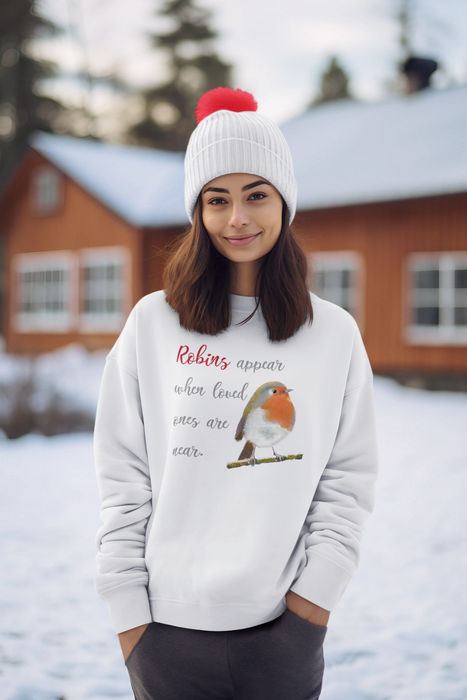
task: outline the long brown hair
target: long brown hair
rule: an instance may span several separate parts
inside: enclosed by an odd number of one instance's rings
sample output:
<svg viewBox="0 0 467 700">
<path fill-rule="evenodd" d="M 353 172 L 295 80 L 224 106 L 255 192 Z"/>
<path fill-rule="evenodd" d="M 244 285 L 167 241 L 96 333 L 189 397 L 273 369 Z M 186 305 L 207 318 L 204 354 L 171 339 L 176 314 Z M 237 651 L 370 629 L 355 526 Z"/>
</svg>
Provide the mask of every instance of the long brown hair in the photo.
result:
<svg viewBox="0 0 467 700">
<path fill-rule="evenodd" d="M 180 243 L 169 259 L 164 272 L 164 285 L 167 303 L 178 313 L 181 326 L 187 329 L 210 335 L 216 335 L 228 328 L 231 322 L 229 291 L 231 275 L 230 261 L 215 249 L 202 220 L 202 205 L 200 197 L 195 207 L 192 226 L 183 236 Z M 285 202 L 283 206 L 281 231 L 276 243 L 269 253 L 264 256 L 261 268 L 257 276 L 255 294 L 257 305 L 255 310 L 244 322 L 251 318 L 259 306 L 268 328 L 268 333 L 270 341 L 281 341 L 290 338 L 307 322 L 311 324 L 313 317 L 313 311 L 307 286 L 308 270 L 307 260 L 289 225 L 289 213 Z"/>
</svg>

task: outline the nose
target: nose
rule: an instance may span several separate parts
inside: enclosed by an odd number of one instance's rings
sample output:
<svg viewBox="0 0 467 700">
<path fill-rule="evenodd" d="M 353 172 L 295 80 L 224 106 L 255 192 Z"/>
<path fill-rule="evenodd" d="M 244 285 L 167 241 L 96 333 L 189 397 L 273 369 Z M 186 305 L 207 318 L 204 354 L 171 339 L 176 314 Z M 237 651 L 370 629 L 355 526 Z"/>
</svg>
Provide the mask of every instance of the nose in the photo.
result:
<svg viewBox="0 0 467 700">
<path fill-rule="evenodd" d="M 244 227 L 249 224 L 249 220 L 244 209 L 240 203 L 235 203 L 234 201 L 231 214 L 229 221 L 229 226 L 239 229 Z"/>
</svg>

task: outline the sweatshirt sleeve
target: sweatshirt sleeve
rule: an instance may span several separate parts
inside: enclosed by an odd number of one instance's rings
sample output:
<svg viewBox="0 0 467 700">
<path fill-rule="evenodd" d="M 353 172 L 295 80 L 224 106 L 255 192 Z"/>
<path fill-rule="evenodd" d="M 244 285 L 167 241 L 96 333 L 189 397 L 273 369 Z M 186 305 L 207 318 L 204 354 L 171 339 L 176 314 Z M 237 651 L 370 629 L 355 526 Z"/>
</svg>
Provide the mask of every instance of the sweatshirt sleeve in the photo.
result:
<svg viewBox="0 0 467 700">
<path fill-rule="evenodd" d="M 134 320 L 134 313 L 129 319 L 123 332 L 107 359 L 100 390 L 94 437 L 94 450 L 97 478 L 101 501 L 101 519 L 103 523 L 96 536 L 97 553 L 97 572 L 95 583 L 97 593 L 108 604 L 114 630 L 118 633 L 152 621 L 147 590 L 148 574 L 145 564 L 145 537 L 147 523 L 152 511 L 152 493 L 146 449 L 138 379 L 132 349 L 134 342 L 132 327 Z"/>
<path fill-rule="evenodd" d="M 331 454 L 319 482 L 305 522 L 306 533 L 306 564 L 291 590 L 329 611 L 333 610 L 342 596 L 358 565 L 365 524 L 374 507 L 374 495 L 378 466 L 378 462 L 371 368 L 358 329 L 356 329 L 346 391 L 344 397 L 338 430 Z"/>
</svg>

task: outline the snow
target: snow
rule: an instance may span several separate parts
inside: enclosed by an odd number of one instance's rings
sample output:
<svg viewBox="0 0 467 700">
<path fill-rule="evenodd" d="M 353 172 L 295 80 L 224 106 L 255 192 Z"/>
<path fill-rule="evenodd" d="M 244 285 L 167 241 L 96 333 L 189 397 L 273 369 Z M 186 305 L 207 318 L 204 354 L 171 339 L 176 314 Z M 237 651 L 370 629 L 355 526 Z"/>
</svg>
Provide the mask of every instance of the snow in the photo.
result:
<svg viewBox="0 0 467 700">
<path fill-rule="evenodd" d="M 298 211 L 310 209 L 467 192 L 467 86 L 442 90 L 427 89 L 407 97 L 400 97 L 377 103 L 360 102 L 347 100 L 321 105 L 285 123 L 281 127 L 291 149 L 298 186 Z M 184 183 L 183 154 L 138 147 L 102 143 L 39 132 L 32 136 L 31 145 L 60 169 L 126 220 L 137 226 L 157 226 L 184 225 L 188 223 L 183 197 Z"/>
<path fill-rule="evenodd" d="M 121 663 L 115 636 L 109 625 L 105 605 L 96 597 L 93 586 L 94 564 L 94 537 L 99 524 L 99 501 L 93 470 L 91 434 L 55 437 L 27 436 L 18 440 L 0 442 L 2 490 L 0 495 L 2 568 L 0 590 L 0 700 L 56 700 L 61 697 L 71 700 L 90 698 L 97 700 L 111 697 L 132 698 L 125 668 Z"/>
<path fill-rule="evenodd" d="M 29 406 L 35 414 L 59 407 L 62 417 L 66 412 L 78 411 L 89 417 L 87 423 L 91 425 L 95 413 L 101 377 L 107 351 L 98 351 L 91 353 L 79 344 L 72 344 L 49 353 L 31 357 L 6 354 L 0 344 L 0 436 L 4 421 L 8 422 L 8 415 L 12 410 L 12 404 L 21 392 L 21 387 L 29 380 L 31 385 L 27 399 Z"/>
<path fill-rule="evenodd" d="M 102 373 L 108 351 L 104 350 L 89 353 L 81 344 L 71 344 L 55 351 L 37 356 L 35 360 L 35 368 L 39 391 L 42 394 L 55 392 L 63 398 L 63 402 L 74 407 L 81 408 L 94 415 L 97 404 L 98 395 Z"/>
<path fill-rule="evenodd" d="M 36 132 L 30 139 L 31 146 L 98 199 L 129 222 L 136 226 L 151 226 L 182 225 L 189 224 L 184 204 L 184 154 L 161 151 L 153 149 L 105 143 L 65 136 Z"/>
<path fill-rule="evenodd" d="M 321 700 L 464 700 L 467 696 L 465 661 L 467 657 L 467 558 L 464 553 L 467 540 L 467 394 L 435 393 L 401 387 L 390 380 L 375 378 L 375 394 L 381 454 L 381 469 L 375 511 L 367 526 L 361 566 L 331 618 L 325 644 L 326 670 Z M 89 433 L 48 438 L 30 435 L 14 441 L 0 440 L 0 534 L 2 566 L 0 570 L 0 700 L 107 700 L 111 698 L 133 700 L 117 639 L 111 628 L 105 604 L 95 594 L 92 581 L 95 568 L 94 535 L 99 525 L 97 489 L 93 472 L 92 439 Z"/>
<path fill-rule="evenodd" d="M 298 188 L 298 210 L 302 210 L 463 192 L 467 191 L 467 86 L 442 90 L 428 89 L 407 97 L 401 97 L 378 103 L 342 101 L 322 105 L 284 124 L 281 128 L 290 146 Z"/>
</svg>

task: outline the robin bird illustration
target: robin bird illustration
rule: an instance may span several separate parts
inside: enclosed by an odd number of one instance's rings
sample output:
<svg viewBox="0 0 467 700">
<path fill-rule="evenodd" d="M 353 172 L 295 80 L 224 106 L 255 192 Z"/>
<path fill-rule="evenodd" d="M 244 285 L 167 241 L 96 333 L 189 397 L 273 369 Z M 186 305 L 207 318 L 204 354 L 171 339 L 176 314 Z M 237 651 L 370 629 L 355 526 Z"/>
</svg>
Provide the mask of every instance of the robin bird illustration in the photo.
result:
<svg viewBox="0 0 467 700">
<path fill-rule="evenodd" d="M 264 384 L 257 389 L 251 398 L 244 411 L 236 431 L 235 439 L 239 441 L 246 437 L 246 442 L 239 456 L 239 460 L 249 459 L 251 464 L 256 464 L 255 451 L 256 447 L 272 447 L 275 461 L 281 461 L 286 458 L 276 453 L 273 446 L 285 438 L 293 429 L 295 422 L 295 409 L 289 395 L 292 389 L 287 389 L 285 385 L 279 382 L 270 382 Z"/>
</svg>

